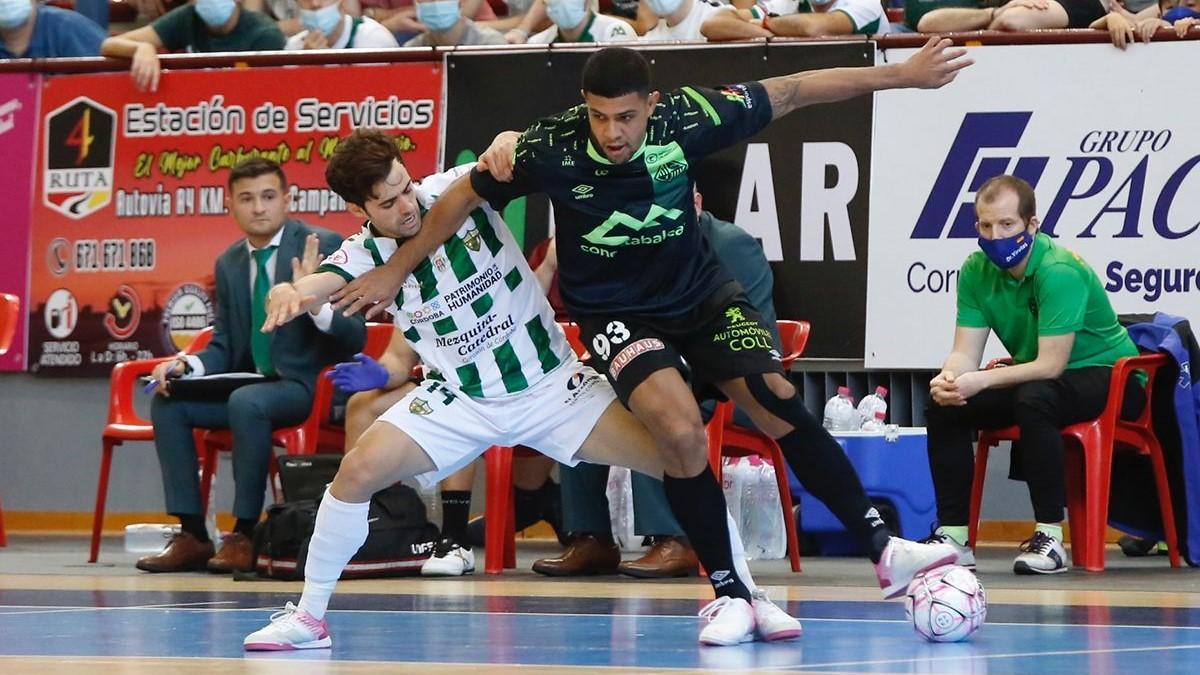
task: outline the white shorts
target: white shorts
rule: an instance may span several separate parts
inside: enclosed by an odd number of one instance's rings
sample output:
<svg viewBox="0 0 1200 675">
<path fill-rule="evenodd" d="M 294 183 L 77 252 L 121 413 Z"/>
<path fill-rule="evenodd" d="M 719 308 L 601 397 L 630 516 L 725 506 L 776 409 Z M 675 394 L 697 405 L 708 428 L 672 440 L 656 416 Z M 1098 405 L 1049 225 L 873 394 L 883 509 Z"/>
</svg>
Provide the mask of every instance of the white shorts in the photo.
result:
<svg viewBox="0 0 1200 675">
<path fill-rule="evenodd" d="M 483 454 L 490 447 L 524 445 L 569 466 L 578 464 L 578 450 L 616 396 L 607 379 L 572 358 L 523 391 L 499 398 L 471 398 L 447 383 L 427 379 L 378 418 L 400 429 L 416 441 L 436 465 L 437 469 L 414 477 L 424 487 L 429 488 Z"/>
</svg>

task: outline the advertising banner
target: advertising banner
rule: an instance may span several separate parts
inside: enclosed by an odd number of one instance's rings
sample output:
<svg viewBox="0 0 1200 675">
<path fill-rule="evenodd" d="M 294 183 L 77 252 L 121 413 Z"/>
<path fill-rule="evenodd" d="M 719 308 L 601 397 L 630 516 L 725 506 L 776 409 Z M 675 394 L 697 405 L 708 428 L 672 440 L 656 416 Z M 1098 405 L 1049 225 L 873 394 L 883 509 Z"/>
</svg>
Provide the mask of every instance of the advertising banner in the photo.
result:
<svg viewBox="0 0 1200 675">
<path fill-rule="evenodd" d="M 918 369 L 939 367 L 953 342 L 958 270 L 967 255 L 977 250 L 973 202 L 975 190 L 988 178 L 1003 173 L 1019 175 L 1035 187 L 1040 228 L 1087 261 L 1096 272 L 1118 313 L 1163 311 L 1200 321 L 1200 128 L 1187 112 L 1200 104 L 1200 94 L 1151 77 L 1167 63 L 1185 63 L 1196 49 L 1189 43 L 1156 43 L 1124 51 L 1103 45 L 981 47 L 969 50 L 976 64 L 962 72 L 955 82 L 938 91 L 893 90 L 877 94 L 872 178 L 869 270 L 865 361 L 868 367 Z M 888 61 L 903 60 L 913 50 L 887 50 Z M 988 356 L 1002 354 L 993 336 Z M 1099 86 L 1103 81 L 1124 83 L 1117 87 Z"/>
<path fill-rule="evenodd" d="M 19 296 L 24 310 L 28 302 L 28 257 L 34 169 L 34 151 L 37 128 L 38 97 L 41 79 L 39 75 L 22 73 L 0 74 L 0 131 L 0 175 L 0 185 L 4 185 L 5 211 L 0 217 L 0 229 L 4 237 L 4 245 L 0 247 L 0 292 Z M 22 311 L 7 354 L 0 355 L 0 371 L 20 371 L 25 369 L 26 349 L 26 313 Z"/>
<path fill-rule="evenodd" d="M 411 171 L 423 175 L 436 167 L 442 84 L 441 63 L 402 64 L 235 69 L 167 72 L 156 93 L 136 93 L 127 74 L 78 75 L 48 78 L 43 85 L 31 252 L 30 370 L 43 374 L 106 374 L 115 362 L 176 352 L 213 319 L 213 267 L 217 257 L 243 235 L 227 211 L 226 183 L 230 168 L 246 157 L 263 156 L 278 161 L 287 175 L 291 217 L 348 234 L 361 226 L 324 182 L 324 167 L 340 137 L 359 127 L 379 128 L 394 136 Z"/>
<path fill-rule="evenodd" d="M 739 225 L 761 240 L 774 271 L 776 309 L 780 318 L 808 319 L 814 326 L 805 356 L 859 358 L 863 349 L 866 292 L 868 179 L 871 156 L 871 100 L 866 98 L 806 109 L 776 122 L 750 140 L 713 155 L 693 171 L 708 211 Z M 501 130 L 523 130 L 539 117 L 554 114 L 580 103 L 580 72 L 591 51 L 555 51 L 511 54 L 452 53 L 448 57 L 447 96 L 444 165 L 449 166 L 474 159 Z M 684 85 L 712 86 L 744 82 L 825 67 L 873 65 L 874 45 L 862 43 L 787 45 L 732 45 L 644 50 L 652 64 L 654 88 L 667 90 Z M 547 237 L 551 220 L 547 200 L 541 195 L 515 201 L 503 213 L 518 239 L 530 247 Z M 498 70 L 515 75 L 497 78 Z"/>
</svg>

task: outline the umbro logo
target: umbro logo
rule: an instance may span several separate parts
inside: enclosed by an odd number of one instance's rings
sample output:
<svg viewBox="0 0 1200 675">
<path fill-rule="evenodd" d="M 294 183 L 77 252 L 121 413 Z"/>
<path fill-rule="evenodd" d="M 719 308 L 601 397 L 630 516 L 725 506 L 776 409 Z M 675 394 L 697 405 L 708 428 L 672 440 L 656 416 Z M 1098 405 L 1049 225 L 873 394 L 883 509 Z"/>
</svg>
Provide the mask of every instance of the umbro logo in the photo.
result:
<svg viewBox="0 0 1200 675">
<path fill-rule="evenodd" d="M 592 193 L 594 189 L 592 186 L 585 184 L 580 184 L 570 190 L 576 195 L 575 199 L 580 200 L 590 198 L 594 196 Z"/>
<path fill-rule="evenodd" d="M 727 570 L 720 570 L 713 572 L 710 576 L 711 579 L 718 582 L 722 581 L 729 576 L 730 572 Z"/>
</svg>

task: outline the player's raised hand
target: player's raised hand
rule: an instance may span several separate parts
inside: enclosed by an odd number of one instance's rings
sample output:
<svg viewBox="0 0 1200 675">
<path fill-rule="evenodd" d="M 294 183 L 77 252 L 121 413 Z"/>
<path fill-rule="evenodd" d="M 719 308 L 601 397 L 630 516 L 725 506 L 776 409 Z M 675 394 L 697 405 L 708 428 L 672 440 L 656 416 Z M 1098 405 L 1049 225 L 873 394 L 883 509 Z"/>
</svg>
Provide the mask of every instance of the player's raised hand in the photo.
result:
<svg viewBox="0 0 1200 675">
<path fill-rule="evenodd" d="M 973 64 L 973 60 L 966 58 L 967 50 L 962 48 L 951 48 L 954 42 L 950 39 L 933 37 L 921 49 L 900 65 L 902 72 L 901 80 L 906 87 L 930 89 L 939 88 L 954 80 L 960 70 Z"/>
<path fill-rule="evenodd" d="M 512 131 L 506 131 L 498 134 L 486 151 L 480 156 L 476 166 L 480 171 L 487 171 L 497 180 L 501 182 L 508 182 L 512 180 L 516 145 L 521 136 L 520 132 Z"/>
<path fill-rule="evenodd" d="M 296 281 L 303 277 L 314 273 L 324 257 L 320 254 L 319 247 L 320 242 L 317 233 L 310 233 L 306 238 L 302 258 L 297 258 L 293 257 L 291 262 L 293 274 L 292 281 Z"/>
<path fill-rule="evenodd" d="M 330 296 L 330 300 L 334 309 L 343 309 L 344 316 L 350 316 L 362 310 L 367 320 L 383 312 L 389 302 L 397 296 L 403 283 L 404 276 L 396 274 L 387 264 L 376 268 L 356 278 Z"/>
<path fill-rule="evenodd" d="M 316 297 L 312 295 L 303 295 L 293 283 L 284 282 L 274 286 L 269 293 L 267 299 L 266 318 L 261 328 L 262 332 L 267 333 L 297 317 L 305 311 L 307 306 L 316 301 Z"/>
</svg>

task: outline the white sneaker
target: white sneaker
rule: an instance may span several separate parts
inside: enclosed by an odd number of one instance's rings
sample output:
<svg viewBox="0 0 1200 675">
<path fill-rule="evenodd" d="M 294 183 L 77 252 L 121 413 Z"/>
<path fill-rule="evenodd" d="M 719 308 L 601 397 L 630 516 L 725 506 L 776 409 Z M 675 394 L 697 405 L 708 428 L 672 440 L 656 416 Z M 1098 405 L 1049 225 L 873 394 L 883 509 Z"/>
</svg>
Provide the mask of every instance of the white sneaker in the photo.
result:
<svg viewBox="0 0 1200 675">
<path fill-rule="evenodd" d="M 244 640 L 244 649 L 248 651 L 278 651 L 327 648 L 331 647 L 331 639 L 326 621 L 316 619 L 306 612 L 299 610 L 293 603 L 288 602 L 283 610 L 272 615 L 267 626 L 248 635 Z"/>
<path fill-rule="evenodd" d="M 434 551 L 430 558 L 426 560 L 421 569 L 421 576 L 460 576 L 473 573 L 475 569 L 475 560 L 473 551 L 468 548 L 464 548 L 456 542 L 450 539 L 442 539 L 435 547 Z"/>
<path fill-rule="evenodd" d="M 699 642 L 704 645 L 729 646 L 752 641 L 755 635 L 756 622 L 755 613 L 750 604 L 741 598 L 722 596 L 709 603 L 699 612 L 699 616 L 708 619 L 708 623 L 700 633 Z"/>
<path fill-rule="evenodd" d="M 878 579 L 885 599 L 895 598 L 904 594 L 910 582 L 916 575 L 934 568 L 953 563 L 958 559 L 958 553 L 955 548 L 946 543 L 927 544 L 915 542 L 892 536 L 880 559 L 875 566 Z"/>
<path fill-rule="evenodd" d="M 776 641 L 794 639 L 800 637 L 802 633 L 802 627 L 799 621 L 788 614 L 769 600 L 765 591 L 759 589 L 753 592 L 751 605 L 754 612 L 758 635 L 765 641 Z"/>
<path fill-rule="evenodd" d="M 925 544 L 946 544 L 954 548 L 957 553 L 957 559 L 953 564 L 964 567 L 972 571 L 976 571 L 976 562 L 973 550 L 970 546 L 960 544 L 953 538 L 939 531 L 934 531 L 927 537 L 918 541 L 918 543 Z"/>
<path fill-rule="evenodd" d="M 1023 542 L 1020 547 L 1021 553 L 1014 561 L 1014 573 L 1023 575 L 1063 573 L 1068 570 L 1065 551 L 1060 541 L 1054 537 L 1039 530 L 1034 532 L 1033 536 Z"/>
</svg>

